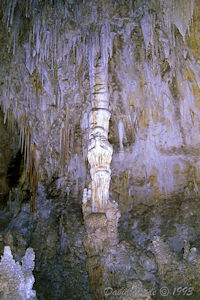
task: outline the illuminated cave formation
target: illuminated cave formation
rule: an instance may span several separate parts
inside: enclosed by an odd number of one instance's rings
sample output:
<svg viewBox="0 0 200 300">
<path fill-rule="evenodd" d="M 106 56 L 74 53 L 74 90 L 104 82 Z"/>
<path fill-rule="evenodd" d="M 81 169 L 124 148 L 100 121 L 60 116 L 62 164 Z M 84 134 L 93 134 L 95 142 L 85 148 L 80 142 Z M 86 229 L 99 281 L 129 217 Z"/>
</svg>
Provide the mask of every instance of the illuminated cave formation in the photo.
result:
<svg viewBox="0 0 200 300">
<path fill-rule="evenodd" d="M 56 0 L 0 0 L 0 208 L 0 254 L 11 249 L 14 258 L 11 263 L 21 270 L 16 261 L 20 262 L 28 249 L 32 248 L 35 254 L 35 266 L 31 280 L 31 289 L 35 278 L 34 290 L 38 299 L 114 299 L 117 293 L 119 299 L 137 299 L 142 296 L 148 299 L 161 299 L 161 287 L 165 286 L 176 295 L 178 286 L 191 288 L 184 293 L 190 293 L 198 300 L 200 291 L 198 275 L 200 268 L 199 218 L 200 154 L 200 52 L 200 20 L 200 0 Z M 0 296 L 5 298 L 11 287 L 0 279 Z M 34 293 L 29 297 L 27 293 L 23 299 L 35 298 Z"/>
</svg>

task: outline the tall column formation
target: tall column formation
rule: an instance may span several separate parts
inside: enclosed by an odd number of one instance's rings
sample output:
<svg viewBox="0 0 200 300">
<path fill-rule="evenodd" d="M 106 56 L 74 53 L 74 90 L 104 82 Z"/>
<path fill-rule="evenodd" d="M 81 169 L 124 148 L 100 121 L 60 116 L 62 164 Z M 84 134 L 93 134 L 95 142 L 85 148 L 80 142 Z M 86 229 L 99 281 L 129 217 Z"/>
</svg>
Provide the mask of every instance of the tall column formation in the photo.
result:
<svg viewBox="0 0 200 300">
<path fill-rule="evenodd" d="M 112 252 L 116 251 L 118 243 L 118 232 L 117 227 L 120 214 L 118 210 L 118 204 L 114 201 L 109 201 L 109 190 L 111 175 L 110 165 L 113 153 L 113 149 L 108 141 L 109 123 L 111 114 L 109 110 L 108 75 L 108 65 L 109 37 L 109 27 L 103 26 L 100 35 L 100 42 L 98 33 L 91 34 L 91 43 L 89 51 L 89 58 L 90 82 L 92 94 L 91 95 L 92 108 L 89 117 L 89 131 L 88 154 L 88 160 L 90 165 L 91 183 L 88 188 L 84 190 L 83 197 L 83 203 L 82 207 L 86 231 L 84 239 L 84 244 L 87 254 L 87 260 L 86 265 L 89 276 L 94 299 L 104 299 L 104 288 L 111 285 L 111 281 L 109 277 L 109 273 L 106 262 L 108 257 L 110 257 Z"/>
<path fill-rule="evenodd" d="M 109 104 L 109 99 L 107 83 L 107 66 L 104 65 L 102 58 L 99 58 L 96 65 L 94 75 L 93 97 L 92 106 L 92 110 L 90 114 L 89 121 L 90 130 L 89 131 L 88 159 L 91 167 L 90 171 L 92 182 L 91 181 L 92 199 L 92 212 L 104 212 L 107 206 L 109 198 L 109 187 L 110 183 L 111 173 L 110 165 L 112 157 L 113 149 L 108 141 L 109 121 L 110 117 Z"/>
</svg>

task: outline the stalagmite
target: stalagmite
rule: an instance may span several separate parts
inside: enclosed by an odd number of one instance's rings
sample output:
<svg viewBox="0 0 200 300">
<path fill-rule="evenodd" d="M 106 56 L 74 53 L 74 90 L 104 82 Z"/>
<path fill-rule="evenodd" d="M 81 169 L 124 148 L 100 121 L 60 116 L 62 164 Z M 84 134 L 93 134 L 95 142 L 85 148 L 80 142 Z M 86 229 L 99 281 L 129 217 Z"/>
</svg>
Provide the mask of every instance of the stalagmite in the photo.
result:
<svg viewBox="0 0 200 300">
<path fill-rule="evenodd" d="M 4 254 L 1 258 L 0 265 L 0 271 L 1 275 L 0 280 L 0 291 L 1 299 L 18 299 L 25 300 L 36 299 L 36 292 L 32 288 L 35 280 L 32 272 L 34 268 L 35 263 L 34 262 L 35 258 L 35 254 L 32 248 L 27 248 L 25 255 L 22 259 L 22 265 L 14 260 L 9 246 L 4 246 Z"/>
</svg>

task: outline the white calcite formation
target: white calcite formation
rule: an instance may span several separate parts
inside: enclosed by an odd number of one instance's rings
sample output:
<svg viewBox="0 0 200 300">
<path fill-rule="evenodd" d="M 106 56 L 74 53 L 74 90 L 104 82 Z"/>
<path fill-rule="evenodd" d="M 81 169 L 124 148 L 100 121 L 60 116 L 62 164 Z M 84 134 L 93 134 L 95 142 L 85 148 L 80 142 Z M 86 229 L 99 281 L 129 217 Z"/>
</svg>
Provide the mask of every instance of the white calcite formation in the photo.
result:
<svg viewBox="0 0 200 300">
<path fill-rule="evenodd" d="M 31 300 L 36 299 L 36 294 L 34 290 L 32 290 L 33 285 L 35 280 L 32 272 L 34 268 L 34 264 L 35 254 L 32 248 L 27 248 L 25 255 L 22 259 L 22 265 L 19 264 L 19 262 L 15 262 L 12 255 L 11 250 L 9 246 L 5 246 L 4 250 L 4 254 L 1 258 L 0 265 L 0 298 L 3 300 Z"/>
<path fill-rule="evenodd" d="M 124 130 L 124 125 L 122 120 L 120 120 L 118 124 L 118 133 L 119 137 L 120 151 L 123 151 L 124 149 L 123 144 Z"/>
<path fill-rule="evenodd" d="M 110 165 L 112 157 L 113 149 L 108 141 L 109 121 L 110 117 L 109 104 L 109 97 L 107 83 L 107 65 L 100 57 L 94 71 L 93 76 L 93 80 L 94 84 L 92 88 L 93 93 L 92 96 L 92 110 L 90 114 L 89 121 L 89 135 L 88 156 L 88 160 L 91 167 L 90 171 L 92 182 L 91 181 L 92 197 L 92 212 L 103 212 L 108 204 L 109 196 L 109 188 L 111 176 L 111 172 Z"/>
</svg>

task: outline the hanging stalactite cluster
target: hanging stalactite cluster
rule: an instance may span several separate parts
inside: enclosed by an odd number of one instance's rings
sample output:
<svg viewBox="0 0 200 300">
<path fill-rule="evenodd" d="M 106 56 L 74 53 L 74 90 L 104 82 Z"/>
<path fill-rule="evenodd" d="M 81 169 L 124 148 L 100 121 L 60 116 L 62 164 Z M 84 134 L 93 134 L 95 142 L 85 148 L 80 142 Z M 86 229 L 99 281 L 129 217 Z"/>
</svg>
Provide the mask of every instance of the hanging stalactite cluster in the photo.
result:
<svg viewBox="0 0 200 300">
<path fill-rule="evenodd" d="M 108 64 L 113 56 L 113 46 L 116 36 L 126 36 L 131 39 L 131 30 L 140 24 L 145 48 L 147 61 L 145 67 L 146 76 L 151 80 L 151 74 L 160 74 L 158 59 L 165 60 L 171 69 L 178 63 L 175 58 L 177 44 L 174 33 L 176 27 L 184 40 L 189 31 L 194 9 L 194 0 L 188 1 L 147 1 L 128 1 L 124 5 L 125 10 L 119 11 L 119 1 L 73 1 L 35 1 L 3 0 L 1 4 L 2 18 L 1 22 L 7 31 L 7 47 L 9 54 L 13 58 L 12 69 L 15 64 L 15 57 L 19 56 L 19 47 L 24 50 L 25 60 L 25 67 L 18 70 L 21 74 L 26 73 L 26 81 L 15 86 L 16 79 L 10 71 L 4 79 L 4 88 L 0 100 L 5 115 L 5 119 L 9 119 L 10 127 L 14 126 L 13 119 L 17 122 L 20 132 L 20 143 L 26 162 L 26 171 L 33 185 L 35 191 L 40 172 L 39 167 L 41 163 L 42 152 L 41 148 L 48 147 L 49 155 L 43 161 L 42 168 L 46 168 L 47 178 L 51 175 L 48 166 L 52 165 L 54 169 L 60 168 L 59 174 L 64 177 L 69 169 L 70 158 L 70 133 L 72 129 L 70 122 L 70 104 L 79 101 L 83 104 L 88 120 L 90 108 L 95 107 L 95 96 L 98 92 L 98 84 L 94 83 L 98 76 L 97 69 L 103 68 L 108 69 Z M 63 78 L 63 64 L 67 72 L 73 72 L 74 87 L 65 87 L 69 78 Z M 48 132 L 46 142 L 42 141 L 40 134 L 36 129 L 37 120 L 41 120 L 44 131 Z M 89 88 L 83 90 L 81 73 L 84 64 L 89 81 Z M 66 99 L 66 90 L 71 89 L 79 91 L 79 99 Z M 56 125 L 59 137 L 57 143 L 51 144 L 51 133 Z M 153 87 L 151 104 L 156 102 L 156 97 L 160 97 L 160 89 Z M 142 118 L 148 123 L 146 115 L 136 111 L 136 121 Z M 163 85 L 159 76 L 155 77 L 158 82 L 156 86 Z M 104 82 L 108 81 L 109 74 L 105 72 Z M 169 91 L 164 87 L 163 98 Z M 134 128 L 135 122 L 127 120 Z M 86 130 L 89 131 L 90 126 L 88 122 Z M 171 81 L 174 74 L 171 70 Z M 13 112 L 12 118 L 8 110 Z M 82 141 L 85 148 L 87 142 Z M 154 11 L 159 7 L 158 14 Z M 35 114 L 32 122 L 30 122 L 34 113 Z M 86 153 L 84 148 L 84 158 Z M 46 144 L 41 146 L 42 142 Z M 97 65 L 101 62 L 101 66 Z"/>
<path fill-rule="evenodd" d="M 24 114 L 21 115 L 18 122 L 17 122 L 13 113 L 13 111 L 10 106 L 9 108 L 4 116 L 4 122 L 7 126 L 8 130 L 14 137 L 18 138 L 16 135 L 16 129 L 19 135 L 19 148 L 24 161 L 23 164 L 25 170 L 24 171 L 26 175 L 27 182 L 30 188 L 32 193 L 32 197 L 31 202 L 32 210 L 35 211 L 36 209 L 37 196 L 37 192 L 39 176 L 39 159 L 38 155 L 37 146 L 31 139 L 31 127 L 29 123 Z"/>
</svg>

